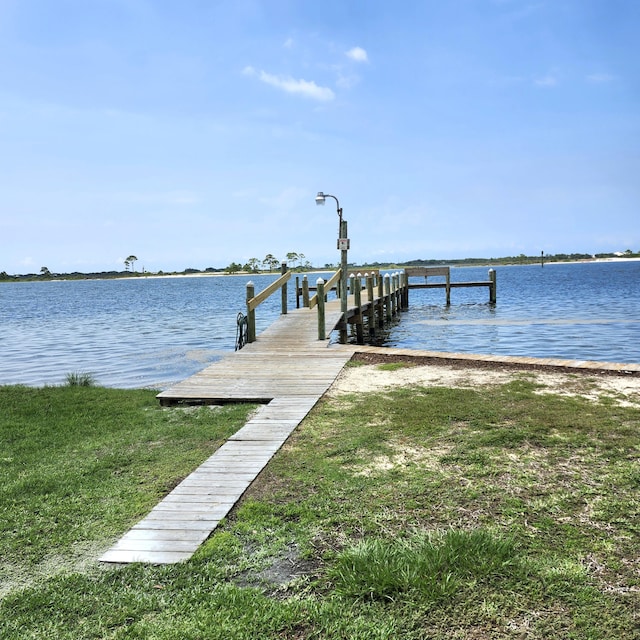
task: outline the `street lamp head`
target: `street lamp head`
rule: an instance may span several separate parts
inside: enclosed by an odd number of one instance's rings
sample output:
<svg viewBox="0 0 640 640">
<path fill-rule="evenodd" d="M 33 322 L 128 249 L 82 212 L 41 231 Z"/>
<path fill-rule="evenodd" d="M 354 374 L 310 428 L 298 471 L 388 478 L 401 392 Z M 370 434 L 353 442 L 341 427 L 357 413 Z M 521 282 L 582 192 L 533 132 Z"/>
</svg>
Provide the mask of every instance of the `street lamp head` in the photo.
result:
<svg viewBox="0 0 640 640">
<path fill-rule="evenodd" d="M 335 199 L 338 211 L 340 211 L 340 207 L 338 199 L 336 196 L 330 194 L 326 194 L 323 192 L 318 192 L 315 200 L 317 205 L 325 205 L 326 198 L 330 198 Z"/>
<path fill-rule="evenodd" d="M 327 197 L 332 198 L 336 201 L 337 211 L 339 218 L 339 237 L 342 237 L 342 221 L 343 223 L 342 214 L 342 209 L 339 204 L 338 198 L 336 196 L 322 192 L 318 192 L 315 200 L 317 205 L 324 205 Z"/>
</svg>

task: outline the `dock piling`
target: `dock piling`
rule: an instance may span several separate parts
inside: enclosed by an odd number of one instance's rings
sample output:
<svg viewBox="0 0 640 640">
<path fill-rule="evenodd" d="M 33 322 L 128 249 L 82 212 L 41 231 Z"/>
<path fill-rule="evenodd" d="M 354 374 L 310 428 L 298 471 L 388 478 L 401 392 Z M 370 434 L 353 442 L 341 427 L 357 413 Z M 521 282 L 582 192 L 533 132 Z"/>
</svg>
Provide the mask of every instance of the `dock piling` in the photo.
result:
<svg viewBox="0 0 640 640">
<path fill-rule="evenodd" d="M 376 311 L 378 319 L 378 324 L 379 328 L 384 328 L 384 304 L 383 300 L 384 292 L 384 281 L 378 272 L 377 278 L 378 300 L 376 307 Z"/>
<path fill-rule="evenodd" d="M 368 325 L 370 337 L 371 336 L 375 335 L 375 308 L 373 290 L 373 274 L 365 274 L 366 281 L 367 295 L 369 303 L 367 310 Z"/>
<path fill-rule="evenodd" d="M 495 304 L 497 299 L 497 294 L 496 296 L 497 291 L 496 272 L 493 268 L 488 271 L 490 282 L 491 283 L 489 288 L 490 292 L 490 303 Z"/>
<path fill-rule="evenodd" d="M 247 315 L 248 330 L 247 333 L 247 341 L 250 343 L 255 341 L 256 337 L 256 327 L 255 308 L 251 308 L 249 302 L 255 297 L 255 287 L 253 282 L 249 281 L 246 286 Z"/>
<path fill-rule="evenodd" d="M 356 336 L 357 344 L 364 344 L 363 327 L 362 300 L 362 286 L 361 275 L 359 272 L 354 279 L 354 296 L 356 312 L 355 318 Z"/>
<path fill-rule="evenodd" d="M 326 340 L 325 307 L 325 283 L 323 278 L 318 278 L 316 283 L 317 289 L 317 303 L 318 309 L 317 313 L 318 323 L 318 340 Z"/>
<path fill-rule="evenodd" d="M 302 282 L 302 290 L 303 306 L 308 309 L 309 306 L 309 287 L 307 275 L 304 275 Z"/>
<path fill-rule="evenodd" d="M 384 300 L 385 314 L 386 320 L 390 322 L 392 319 L 391 294 L 391 277 L 387 272 L 384 276 Z"/>
<path fill-rule="evenodd" d="M 286 316 L 287 313 L 287 282 L 285 281 L 281 287 L 281 313 Z M 287 264 L 283 262 L 281 265 L 281 276 L 285 276 L 288 271 Z"/>
</svg>

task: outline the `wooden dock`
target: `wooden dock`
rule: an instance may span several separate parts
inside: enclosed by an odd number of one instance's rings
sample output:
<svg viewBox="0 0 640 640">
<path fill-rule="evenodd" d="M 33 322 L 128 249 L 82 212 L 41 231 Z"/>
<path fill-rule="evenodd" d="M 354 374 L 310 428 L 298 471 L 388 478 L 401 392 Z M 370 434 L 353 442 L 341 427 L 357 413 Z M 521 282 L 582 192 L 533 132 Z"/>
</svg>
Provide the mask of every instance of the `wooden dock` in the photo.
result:
<svg viewBox="0 0 640 640">
<path fill-rule="evenodd" d="M 184 403 L 201 403 L 250 402 L 267 403 L 275 398 L 301 396 L 318 398 L 322 395 L 349 357 L 348 351 L 329 349 L 327 340 L 320 340 L 318 336 L 317 313 L 307 308 L 301 308 L 282 315 L 253 342 L 158 395 L 161 405 Z M 336 300 L 327 305 L 326 322 L 328 336 L 342 317 Z"/>
<path fill-rule="evenodd" d="M 345 345 L 330 347 L 327 340 L 319 340 L 317 312 L 308 308 L 302 308 L 283 315 L 253 342 L 158 395 L 161 404 L 247 402 L 265 403 L 246 425 L 180 484 L 100 558 L 101 562 L 170 564 L 187 560 L 229 512 L 252 482 L 333 382 L 356 348 Z M 326 304 L 325 315 L 328 335 L 342 317 L 337 300 Z"/>
<path fill-rule="evenodd" d="M 282 276 L 256 296 L 251 282 L 247 286 L 248 344 L 193 376 L 160 393 L 158 398 L 163 407 L 178 404 L 216 404 L 232 402 L 247 402 L 264 404 L 255 416 L 214 454 L 180 484 L 100 558 L 101 562 L 116 563 L 142 562 L 160 564 L 180 562 L 189 558 L 233 507 L 251 483 L 333 382 L 356 348 L 344 344 L 332 349 L 327 339 L 336 327 L 346 336 L 348 324 L 354 325 L 361 344 L 365 316 L 371 331 L 404 307 L 408 290 L 398 274 L 379 279 L 375 291 L 371 275 L 363 288 L 360 277 L 353 277 L 344 314 L 341 299 L 326 301 L 322 280 L 318 284 L 318 294 L 305 307 L 289 312 L 286 307 L 286 285 L 290 275 L 284 264 Z M 255 310 L 261 302 L 278 290 L 282 291 L 282 315 L 259 336 L 255 337 Z"/>
</svg>

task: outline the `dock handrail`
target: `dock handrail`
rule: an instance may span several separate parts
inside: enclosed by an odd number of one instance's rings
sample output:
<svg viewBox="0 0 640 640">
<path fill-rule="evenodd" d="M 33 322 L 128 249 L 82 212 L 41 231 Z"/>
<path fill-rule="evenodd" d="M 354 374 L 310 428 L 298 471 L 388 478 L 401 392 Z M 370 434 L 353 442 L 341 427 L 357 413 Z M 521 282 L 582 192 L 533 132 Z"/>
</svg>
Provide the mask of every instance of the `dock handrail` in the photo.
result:
<svg viewBox="0 0 640 640">
<path fill-rule="evenodd" d="M 247 342 L 251 343 L 256 340 L 256 328 L 255 309 L 263 302 L 279 289 L 282 289 L 282 315 L 287 314 L 287 283 L 291 277 L 291 271 L 287 270 L 287 266 L 284 262 L 281 267 L 282 276 L 276 280 L 255 296 L 255 290 L 253 282 L 248 282 L 246 286 L 246 292 L 247 322 L 248 326 L 247 333 Z"/>
<path fill-rule="evenodd" d="M 489 289 L 489 300 L 490 304 L 495 304 L 497 299 L 497 290 L 496 273 L 495 269 L 489 269 L 488 274 L 488 280 L 476 282 L 472 281 L 455 282 L 451 282 L 450 277 L 450 271 L 449 267 L 405 267 L 405 273 L 407 277 L 418 276 L 425 276 L 425 284 L 409 284 L 407 289 L 436 288 L 445 288 L 446 292 L 446 304 L 451 305 L 451 289 L 465 287 L 485 287 Z M 445 276 L 445 283 L 428 283 L 426 279 L 430 276 Z"/>
<path fill-rule="evenodd" d="M 324 291 L 329 291 L 339 281 L 341 273 L 341 269 L 338 269 L 334 275 L 330 279 L 324 283 Z M 318 303 L 318 292 L 310 298 L 309 303 L 309 309 L 313 309 Z"/>
</svg>

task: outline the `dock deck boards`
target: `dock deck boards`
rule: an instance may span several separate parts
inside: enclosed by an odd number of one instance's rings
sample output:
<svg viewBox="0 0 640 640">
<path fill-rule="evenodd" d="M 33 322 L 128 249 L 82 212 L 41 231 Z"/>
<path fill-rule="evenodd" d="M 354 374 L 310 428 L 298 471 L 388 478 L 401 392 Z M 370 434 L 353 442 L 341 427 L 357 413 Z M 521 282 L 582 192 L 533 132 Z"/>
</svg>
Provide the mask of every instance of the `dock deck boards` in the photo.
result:
<svg viewBox="0 0 640 640">
<path fill-rule="evenodd" d="M 317 312 L 303 307 L 281 316 L 253 342 L 158 395 L 160 402 L 164 404 L 193 401 L 212 402 L 265 402 L 277 397 L 310 396 L 320 397 L 327 387 L 327 380 L 333 380 L 349 356 L 344 349 L 329 349 L 326 341 L 318 340 Z M 327 304 L 326 325 L 330 331 L 342 317 L 337 301 L 333 301 Z"/>
<path fill-rule="evenodd" d="M 224 402 L 266 402 L 248 422 L 207 460 L 168 494 L 159 504 L 101 557 L 100 561 L 108 563 L 135 563 L 169 564 L 187 560 L 210 535 L 222 518 L 227 515 L 249 486 L 333 382 L 355 349 L 344 345 L 330 349 L 327 341 L 318 339 L 317 313 L 308 309 L 298 309 L 280 317 L 253 342 L 158 395 L 161 404 L 185 402 L 219 403 Z M 326 325 L 330 332 L 342 316 L 337 300 L 326 305 Z"/>
</svg>

